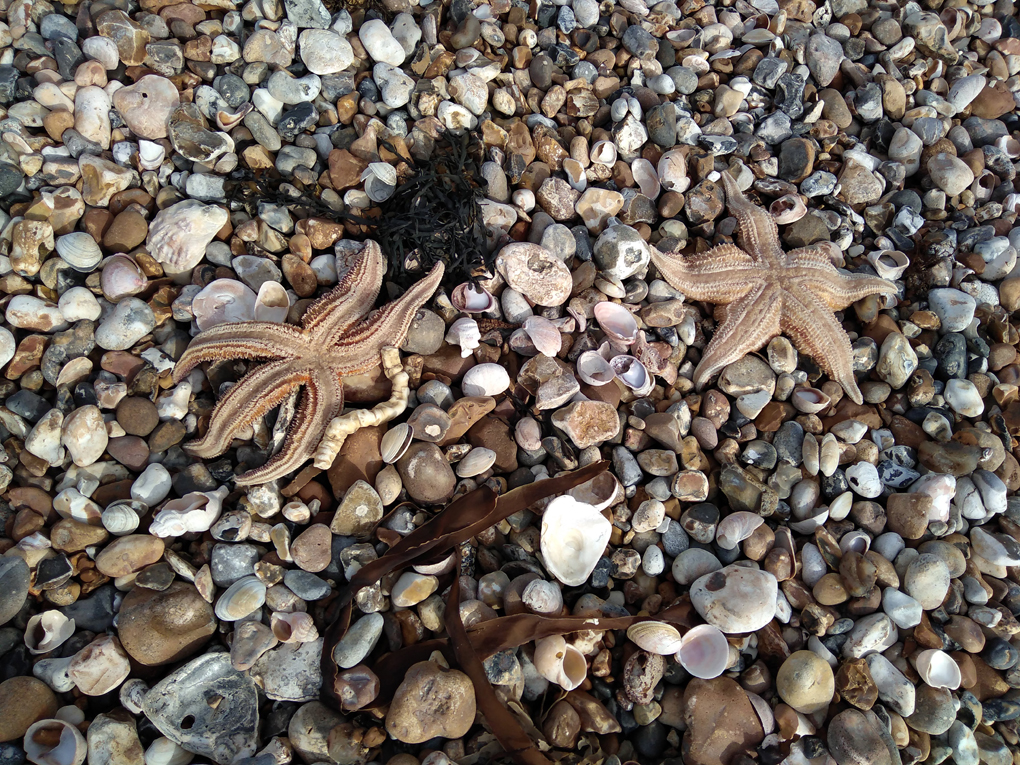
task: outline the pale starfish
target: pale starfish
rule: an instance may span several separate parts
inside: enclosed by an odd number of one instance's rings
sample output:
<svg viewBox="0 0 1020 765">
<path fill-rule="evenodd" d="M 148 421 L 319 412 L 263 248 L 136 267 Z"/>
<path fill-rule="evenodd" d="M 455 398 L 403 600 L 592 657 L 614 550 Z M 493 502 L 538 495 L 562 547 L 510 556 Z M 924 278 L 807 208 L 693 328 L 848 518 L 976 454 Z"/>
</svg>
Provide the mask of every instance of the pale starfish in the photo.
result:
<svg viewBox="0 0 1020 765">
<path fill-rule="evenodd" d="M 397 348 L 404 340 L 416 311 L 432 296 L 445 270 L 440 263 L 401 297 L 367 316 L 379 293 L 387 263 L 377 243 L 368 240 L 355 264 L 335 288 L 308 307 L 302 319 L 302 326 L 260 321 L 221 324 L 198 334 L 174 368 L 174 380 L 179 383 L 193 368 L 204 362 L 231 359 L 267 360 L 249 371 L 215 406 L 205 436 L 184 446 L 190 454 L 209 459 L 225 452 L 239 431 L 254 423 L 303 385 L 303 396 L 280 451 L 262 466 L 235 478 L 237 485 L 263 483 L 290 473 L 315 455 L 317 465 L 328 467 L 339 448 L 335 436 L 348 434 L 364 424 L 376 424 L 393 418 L 407 405 L 407 379 L 400 364 Z M 387 376 L 393 381 L 393 398 L 372 410 L 360 410 L 338 417 L 343 407 L 343 377 L 370 371 L 382 363 Z"/>
<path fill-rule="evenodd" d="M 727 171 L 722 174 L 729 212 L 737 219 L 739 245 L 723 244 L 696 255 L 684 256 L 676 252 L 660 254 L 653 248 L 653 262 L 666 280 L 689 299 L 716 303 L 717 328 L 694 373 L 695 386 L 700 390 L 714 374 L 783 333 L 789 336 L 798 350 L 813 357 L 818 366 L 843 387 L 851 399 L 860 404 L 864 400 L 853 375 L 853 355 L 849 337 L 832 312 L 874 293 L 892 294 L 898 290 L 894 284 L 878 277 L 837 271 L 826 254 L 828 244 L 809 246 L 785 252 L 780 245 L 777 226 L 770 213 L 748 201 Z"/>
</svg>

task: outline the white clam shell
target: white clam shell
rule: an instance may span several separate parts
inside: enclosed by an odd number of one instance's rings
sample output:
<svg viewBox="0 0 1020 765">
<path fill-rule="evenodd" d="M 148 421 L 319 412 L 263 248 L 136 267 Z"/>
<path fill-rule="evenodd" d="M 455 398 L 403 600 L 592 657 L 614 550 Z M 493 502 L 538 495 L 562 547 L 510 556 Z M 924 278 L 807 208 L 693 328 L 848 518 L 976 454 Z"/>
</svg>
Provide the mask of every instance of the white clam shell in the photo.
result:
<svg viewBox="0 0 1020 765">
<path fill-rule="evenodd" d="M 583 352 L 577 359 L 576 366 L 578 377 L 586 383 L 591 385 L 602 386 L 612 381 L 616 376 L 610 363 L 596 351 L 592 350 Z"/>
<path fill-rule="evenodd" d="M 277 281 L 266 281 L 260 287 L 254 305 L 254 318 L 259 321 L 278 323 L 285 323 L 290 307 L 290 299 L 286 289 Z"/>
<path fill-rule="evenodd" d="M 212 281 L 201 290 L 192 301 L 192 312 L 199 330 L 205 330 L 220 324 L 250 321 L 255 318 L 256 293 L 241 281 L 234 279 L 220 278 Z"/>
<path fill-rule="evenodd" d="M 274 612 L 271 618 L 271 628 L 274 635 L 280 642 L 289 643 L 310 642 L 318 639 L 318 633 L 311 615 L 305 612 L 284 613 Z"/>
<path fill-rule="evenodd" d="M 554 636 L 537 640 L 535 645 L 534 664 L 536 668 L 543 677 L 569 691 L 578 687 L 584 680 L 587 674 L 587 664 L 583 654 L 574 646 L 566 643 L 562 636 Z"/>
<path fill-rule="evenodd" d="M 654 387 L 654 378 L 648 371 L 644 364 L 634 357 L 627 355 L 619 355 L 610 360 L 610 364 L 619 379 L 638 396 L 648 395 Z"/>
<path fill-rule="evenodd" d="M 601 328 L 612 341 L 623 346 L 628 346 L 636 340 L 638 331 L 638 324 L 632 313 L 619 304 L 604 301 L 595 305 L 593 312 L 596 320 Z"/>
<path fill-rule="evenodd" d="M 249 575 L 233 583 L 220 597 L 216 603 L 214 610 L 216 617 L 224 621 L 236 621 L 245 617 L 257 610 L 265 603 L 267 589 L 265 584 L 254 575 Z"/>
<path fill-rule="evenodd" d="M 553 357 L 559 352 L 562 346 L 562 337 L 559 331 L 552 321 L 541 316 L 533 315 L 526 318 L 521 326 L 539 352 L 547 356 Z"/>
<path fill-rule="evenodd" d="M 807 212 L 807 208 L 803 200 L 799 195 L 793 194 L 788 194 L 777 199 L 770 205 L 769 210 L 777 224 L 787 224 L 795 222 L 805 216 Z"/>
<path fill-rule="evenodd" d="M 112 503 L 103 511 L 101 520 L 104 528 L 110 533 L 116 536 L 121 536 L 131 534 L 138 528 L 140 520 L 140 514 L 132 507 L 137 504 L 144 508 L 143 504 L 128 500 L 119 500 Z"/>
<path fill-rule="evenodd" d="M 679 631 L 671 625 L 657 621 L 644 621 L 631 625 L 627 630 L 627 637 L 641 649 L 656 654 L 665 656 L 674 654 L 679 650 L 683 642 Z"/>
<path fill-rule="evenodd" d="M 803 387 L 795 390 L 791 396 L 791 402 L 798 411 L 810 414 L 816 413 L 825 410 L 829 405 L 831 401 L 830 397 L 820 390 L 813 388 Z"/>
<path fill-rule="evenodd" d="M 611 166 L 615 164 L 618 154 L 616 146 L 611 141 L 601 140 L 592 145 L 589 154 L 589 158 L 593 163 Z"/>
<path fill-rule="evenodd" d="M 643 158 L 639 158 L 634 160 L 631 166 L 631 172 L 640 189 L 642 194 L 650 199 L 655 200 L 658 196 L 661 190 L 660 181 L 656 169 L 649 160 Z"/>
<path fill-rule="evenodd" d="M 491 468 L 495 461 L 497 455 L 495 451 L 484 447 L 474 447 L 457 465 L 456 472 L 459 477 L 466 478 L 477 476 L 485 472 Z"/>
<path fill-rule="evenodd" d="M 83 232 L 74 232 L 58 237 L 55 243 L 55 248 L 60 257 L 77 271 L 85 273 L 90 272 L 99 264 L 103 257 L 102 250 L 90 234 Z"/>
<path fill-rule="evenodd" d="M 491 310 L 495 306 L 496 301 L 492 294 L 483 288 L 470 282 L 465 282 L 454 288 L 450 297 L 452 303 L 457 310 L 467 313 L 479 313 Z"/>
<path fill-rule="evenodd" d="M 927 649 L 920 652 L 916 659 L 916 668 L 922 680 L 931 687 L 938 688 L 948 688 L 952 690 L 959 688 L 962 678 L 960 667 L 949 655 L 940 650 L 932 649 Z"/>
<path fill-rule="evenodd" d="M 63 720 L 55 719 L 45 719 L 32 724 L 25 733 L 23 744 L 26 758 L 36 765 L 81 765 L 85 760 L 87 752 L 86 740 L 75 726 Z"/>
<path fill-rule="evenodd" d="M 880 277 L 891 280 L 899 279 L 910 264 L 909 257 L 900 251 L 894 250 L 877 250 L 868 252 L 867 259 Z"/>
<path fill-rule="evenodd" d="M 553 499 L 545 509 L 542 519 L 540 545 L 545 567 L 559 581 L 569 586 L 582 585 L 591 574 L 608 545 L 612 530 L 612 523 L 591 505 L 579 502 L 570 495 L 564 495 Z"/>
<path fill-rule="evenodd" d="M 380 450 L 383 461 L 387 464 L 392 464 L 401 458 L 409 446 L 413 438 L 412 428 L 407 423 L 400 423 L 389 429 L 383 436 L 380 443 Z"/>
<path fill-rule="evenodd" d="M 48 610 L 31 617 L 27 625 L 24 637 L 25 643 L 30 652 L 35 655 L 48 653 L 61 645 L 72 636 L 75 630 L 75 621 L 56 610 Z"/>
<path fill-rule="evenodd" d="M 756 529 L 764 523 L 764 518 L 754 513 L 743 511 L 739 511 L 730 514 L 721 520 L 717 527 L 716 534 L 716 542 L 723 549 L 732 550 L 742 541 L 751 536 Z"/>
<path fill-rule="evenodd" d="M 365 184 L 365 192 L 373 202 L 383 202 L 390 198 L 396 189 L 397 183 L 396 169 L 390 164 L 383 162 L 373 162 L 362 172 L 361 179 Z"/>
<path fill-rule="evenodd" d="M 683 636 L 682 644 L 676 653 L 676 658 L 691 675 L 704 679 L 711 679 L 722 675 L 729 663 L 729 644 L 723 632 L 714 626 L 705 624 L 694 627 Z"/>
<path fill-rule="evenodd" d="M 689 189 L 692 181 L 688 176 L 686 159 L 680 151 L 676 150 L 666 151 L 661 157 L 657 166 L 657 173 L 662 189 L 682 193 Z"/>
<path fill-rule="evenodd" d="M 522 603 L 531 611 L 538 614 L 551 615 L 557 615 L 562 611 L 563 603 L 562 591 L 558 584 L 545 580 L 537 579 L 530 582 L 524 589 L 521 595 Z"/>
</svg>

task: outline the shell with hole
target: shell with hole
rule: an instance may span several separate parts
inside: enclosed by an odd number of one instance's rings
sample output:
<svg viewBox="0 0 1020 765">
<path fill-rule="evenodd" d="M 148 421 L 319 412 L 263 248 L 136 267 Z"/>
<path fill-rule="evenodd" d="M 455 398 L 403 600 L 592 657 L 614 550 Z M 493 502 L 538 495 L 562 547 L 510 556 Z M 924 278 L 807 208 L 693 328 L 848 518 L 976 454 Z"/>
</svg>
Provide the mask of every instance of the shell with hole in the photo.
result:
<svg viewBox="0 0 1020 765">
<path fill-rule="evenodd" d="M 769 211 L 777 224 L 783 225 L 793 223 L 804 217 L 807 213 L 807 208 L 803 200 L 799 195 L 793 194 L 787 194 L 773 201 L 769 208 Z"/>
<path fill-rule="evenodd" d="M 608 545 L 612 530 L 612 523 L 591 505 L 579 502 L 570 495 L 553 498 L 543 513 L 540 540 L 540 547 L 546 569 L 559 581 L 569 586 L 580 586 L 588 579 Z"/>
<path fill-rule="evenodd" d="M 89 233 L 82 232 L 74 232 L 58 237 L 55 243 L 55 248 L 60 257 L 75 270 L 84 273 L 89 273 L 102 261 L 103 255 L 100 247 Z"/>
<path fill-rule="evenodd" d="M 219 518 L 224 500 L 229 492 L 227 486 L 222 486 L 213 492 L 190 492 L 182 498 L 171 500 L 165 504 L 155 516 L 149 528 L 150 533 L 159 537 L 176 537 L 190 532 L 201 533 L 209 530 Z"/>
<path fill-rule="evenodd" d="M 694 627 L 685 634 L 675 657 L 690 674 L 701 679 L 712 679 L 722 674 L 728 666 L 730 655 L 729 644 L 723 632 L 714 626 L 706 624 Z"/>
<path fill-rule="evenodd" d="M 24 636 L 24 640 L 29 652 L 35 655 L 45 654 L 57 648 L 72 636 L 75 630 L 75 621 L 56 610 L 48 610 L 31 617 L 28 622 Z"/>
<path fill-rule="evenodd" d="M 680 648 L 682 644 L 682 638 L 678 630 L 671 625 L 658 621 L 643 621 L 632 625 L 626 630 L 627 637 L 641 649 L 662 656 L 675 654 Z"/>
<path fill-rule="evenodd" d="M 595 305 L 593 312 L 594 316 L 600 327 L 613 344 L 619 347 L 628 347 L 636 340 L 639 330 L 637 322 L 633 314 L 620 304 L 604 301 Z"/>
<path fill-rule="evenodd" d="M 959 666 L 953 658 L 941 650 L 931 649 L 925 649 L 918 654 L 915 662 L 917 671 L 923 681 L 928 685 L 934 688 L 946 688 L 953 690 L 958 689 L 962 681 L 962 674 Z"/>
<path fill-rule="evenodd" d="M 76 727 L 63 720 L 55 719 L 44 719 L 33 724 L 26 731 L 23 744 L 26 760 L 37 765 L 83 765 L 87 754 L 86 740 Z"/>
<path fill-rule="evenodd" d="M 199 330 L 203 331 L 219 324 L 252 321 L 255 317 L 256 293 L 241 281 L 234 279 L 220 278 L 208 283 L 192 300 L 192 314 Z"/>
<path fill-rule="evenodd" d="M 569 691 L 578 687 L 587 677 L 587 663 L 585 657 L 576 647 L 567 643 L 561 635 L 539 639 L 535 643 L 534 664 L 539 673 L 546 679 Z"/>
<path fill-rule="evenodd" d="M 313 622 L 312 616 L 305 612 L 282 613 L 274 612 L 271 618 L 271 628 L 274 636 L 282 643 L 296 643 L 311 642 L 318 639 L 318 632 Z"/>
</svg>

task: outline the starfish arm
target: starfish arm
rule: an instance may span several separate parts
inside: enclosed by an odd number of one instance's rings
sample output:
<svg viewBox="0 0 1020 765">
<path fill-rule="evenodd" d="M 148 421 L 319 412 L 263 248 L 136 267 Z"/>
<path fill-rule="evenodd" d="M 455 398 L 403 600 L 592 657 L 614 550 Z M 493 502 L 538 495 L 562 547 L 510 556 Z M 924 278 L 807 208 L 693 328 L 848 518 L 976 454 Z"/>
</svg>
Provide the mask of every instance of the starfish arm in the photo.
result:
<svg viewBox="0 0 1020 765">
<path fill-rule="evenodd" d="M 378 244 L 370 239 L 365 244 L 358 259 L 336 287 L 309 306 L 302 319 L 302 327 L 321 338 L 331 338 L 340 334 L 368 313 L 378 297 L 386 267 L 385 259 Z"/>
<path fill-rule="evenodd" d="M 284 400 L 295 387 L 306 383 L 308 376 L 305 366 L 288 360 L 278 360 L 261 365 L 251 371 L 228 391 L 212 412 L 207 432 L 201 439 L 186 444 L 184 448 L 189 453 L 206 459 L 215 457 L 225 452 L 239 430 L 255 421 Z"/>
<path fill-rule="evenodd" d="M 348 331 L 340 342 L 332 346 L 335 360 L 333 367 L 341 376 L 363 373 L 381 364 L 380 351 L 384 346 L 399 347 L 403 343 L 415 314 L 433 295 L 444 273 L 443 263 L 437 263 L 429 274 L 406 291 L 404 295 L 381 308 Z"/>
<path fill-rule="evenodd" d="M 779 265 L 785 263 L 785 255 L 780 244 L 777 225 L 773 217 L 764 209 L 750 202 L 740 190 L 735 180 L 725 170 L 721 175 L 725 191 L 728 211 L 738 220 L 738 241 L 741 247 L 753 257 L 756 262 L 767 262 L 774 265 Z"/>
<path fill-rule="evenodd" d="M 685 256 L 675 252 L 663 254 L 652 248 L 652 260 L 665 280 L 687 298 L 725 304 L 738 300 L 748 293 L 756 283 L 761 281 L 762 271 L 749 254 L 732 244 L 722 244 L 700 254 Z"/>
<path fill-rule="evenodd" d="M 863 396 L 857 385 L 853 372 L 853 352 L 848 336 L 831 311 L 820 298 L 799 284 L 788 290 L 783 301 L 782 322 L 783 332 L 788 335 L 797 349 L 811 356 L 822 370 L 843 387 L 849 397 L 858 404 L 863 403 Z"/>
<path fill-rule="evenodd" d="M 760 283 L 741 300 L 726 307 L 724 320 L 717 328 L 695 371 L 694 384 L 700 390 L 714 374 L 747 354 L 760 348 L 772 338 L 779 334 L 782 299 L 780 291 L 773 286 L 765 283 Z"/>
<path fill-rule="evenodd" d="M 192 340 L 187 349 L 175 366 L 173 372 L 174 383 L 179 383 L 192 369 L 205 362 L 232 359 L 292 358 L 300 354 L 306 342 L 304 334 L 300 329 L 291 325 L 271 322 L 245 322 L 221 324 L 202 332 Z"/>
<path fill-rule="evenodd" d="M 241 486 L 263 483 L 279 478 L 300 468 L 302 464 L 312 457 L 317 446 L 323 438 L 330 423 L 341 411 L 343 404 L 343 390 L 341 381 L 326 368 L 310 376 L 303 391 L 302 400 L 289 429 L 285 440 L 279 452 L 263 465 L 236 477 L 235 484 Z"/>
<path fill-rule="evenodd" d="M 795 280 L 815 294 L 832 310 L 840 310 L 861 299 L 873 294 L 894 294 L 898 291 L 896 285 L 891 282 L 881 278 L 864 274 L 853 274 L 836 271 L 826 277 L 816 273 Z"/>
<path fill-rule="evenodd" d="M 803 247 L 791 250 L 786 253 L 788 263 L 794 267 L 816 268 L 830 272 L 835 269 L 836 264 L 841 262 L 842 255 L 837 246 L 830 242 L 823 241 Z M 838 258 L 834 261 L 830 254 L 830 250 L 840 253 Z"/>
</svg>

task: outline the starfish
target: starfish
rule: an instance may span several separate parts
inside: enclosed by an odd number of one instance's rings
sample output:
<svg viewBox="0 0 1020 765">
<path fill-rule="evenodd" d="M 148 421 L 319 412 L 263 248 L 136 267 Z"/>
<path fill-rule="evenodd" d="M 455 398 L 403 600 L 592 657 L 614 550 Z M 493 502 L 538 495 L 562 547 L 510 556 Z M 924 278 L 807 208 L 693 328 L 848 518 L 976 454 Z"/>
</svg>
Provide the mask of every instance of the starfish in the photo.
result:
<svg viewBox="0 0 1020 765">
<path fill-rule="evenodd" d="M 429 274 L 396 300 L 369 314 L 379 293 L 387 264 L 377 242 L 368 241 L 353 266 L 336 287 L 308 307 L 300 326 L 260 321 L 221 324 L 199 333 L 174 368 L 173 379 L 178 383 L 200 363 L 228 359 L 263 360 L 228 391 L 212 412 L 205 436 L 184 446 L 194 457 L 211 458 L 224 453 L 238 433 L 284 401 L 296 389 L 304 387 L 301 401 L 279 452 L 262 466 L 236 477 L 236 485 L 249 485 L 271 481 L 295 470 L 314 455 L 317 467 L 329 467 L 344 437 L 363 425 L 383 423 L 402 412 L 407 402 L 407 380 L 396 349 L 403 341 L 418 309 L 433 295 L 445 269 L 438 263 Z M 393 397 L 373 410 L 359 410 L 338 417 L 343 407 L 343 377 L 363 373 L 381 365 L 393 384 Z"/>
<path fill-rule="evenodd" d="M 719 324 L 694 373 L 694 383 L 700 390 L 715 373 L 753 351 L 758 350 L 776 335 L 787 334 L 799 351 L 812 356 L 821 369 L 842 386 L 852 400 L 859 404 L 864 401 L 853 374 L 853 354 L 848 335 L 832 313 L 874 293 L 892 294 L 898 291 L 893 283 L 878 277 L 837 271 L 827 255 L 828 244 L 808 246 L 785 252 L 780 245 L 777 226 L 771 215 L 745 198 L 728 172 L 721 173 L 729 211 L 738 220 L 738 244 L 721 244 L 701 254 L 684 257 L 676 251 L 660 255 L 653 247 L 652 259 L 664 279 L 690 299 L 717 304 L 715 315 Z"/>
</svg>

